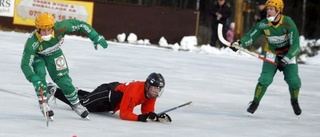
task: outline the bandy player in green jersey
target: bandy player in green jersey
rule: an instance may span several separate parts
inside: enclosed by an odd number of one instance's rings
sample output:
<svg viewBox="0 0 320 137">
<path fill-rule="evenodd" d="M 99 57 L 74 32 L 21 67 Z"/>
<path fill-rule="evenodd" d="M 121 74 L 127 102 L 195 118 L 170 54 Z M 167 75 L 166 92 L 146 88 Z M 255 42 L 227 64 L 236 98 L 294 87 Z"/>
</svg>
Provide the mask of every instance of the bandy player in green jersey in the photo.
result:
<svg viewBox="0 0 320 137">
<path fill-rule="evenodd" d="M 41 13 L 36 16 L 35 21 L 36 30 L 31 33 L 26 42 L 24 48 L 21 63 L 21 68 L 27 80 L 32 83 L 34 87 L 39 100 L 41 112 L 48 115 L 51 119 L 54 114 L 47 102 L 52 95 L 50 93 L 50 84 L 51 83 L 47 84 L 46 79 L 46 68 L 51 78 L 58 86 L 71 104 L 74 110 L 77 114 L 83 118 L 87 118 L 89 114 L 88 110 L 79 103 L 79 99 L 78 97 L 77 90 L 72 83 L 72 79 L 69 75 L 69 70 L 67 62 L 65 57 L 60 47 L 63 43 L 65 35 L 69 33 L 80 33 L 85 35 L 89 37 L 94 44 L 95 50 L 99 44 L 101 46 L 106 49 L 108 45 L 104 37 L 100 35 L 88 24 L 86 22 L 75 19 L 69 19 L 58 22 L 56 22 L 54 18 L 51 14 L 47 13 Z M 40 90 L 43 91 L 44 102 L 42 105 L 42 100 Z"/>
<path fill-rule="evenodd" d="M 268 86 L 272 83 L 274 76 L 278 70 L 283 73 L 284 79 L 288 85 L 291 99 L 291 104 L 296 115 L 301 115 L 301 110 L 299 106 L 298 99 L 299 92 L 301 85 L 301 81 L 298 72 L 297 56 L 300 50 L 299 37 L 299 33 L 297 28 L 295 24 L 291 18 L 282 14 L 284 5 L 282 0 L 267 0 L 265 4 L 267 13 L 267 18 L 262 20 L 255 25 L 246 35 L 237 41 L 231 43 L 231 49 L 233 49 L 237 46 L 245 47 L 250 45 L 262 35 L 266 36 L 266 42 L 264 48 L 264 56 L 268 59 L 278 63 L 278 65 L 276 66 L 265 61 L 263 62 L 262 71 L 259 78 L 256 86 L 253 100 L 250 104 L 247 110 L 248 112 L 253 114 L 259 106 L 259 103 L 266 91 Z"/>
</svg>

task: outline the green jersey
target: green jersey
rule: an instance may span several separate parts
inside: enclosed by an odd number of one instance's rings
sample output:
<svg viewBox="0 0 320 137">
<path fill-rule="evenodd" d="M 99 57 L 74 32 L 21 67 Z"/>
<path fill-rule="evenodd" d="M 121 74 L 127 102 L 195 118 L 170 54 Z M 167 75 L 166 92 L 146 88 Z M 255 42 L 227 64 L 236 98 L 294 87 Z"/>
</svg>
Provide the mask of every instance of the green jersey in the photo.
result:
<svg viewBox="0 0 320 137">
<path fill-rule="evenodd" d="M 66 34 L 71 33 L 79 33 L 83 34 L 87 36 L 93 41 L 93 37 L 94 38 L 99 35 L 90 25 L 83 21 L 78 20 L 74 19 L 69 19 L 58 22 L 56 22 L 53 28 L 52 37 L 49 41 L 44 41 L 38 31 L 37 30 L 33 31 L 27 40 L 24 47 L 23 54 L 21 62 L 21 68 L 24 74 L 28 81 L 33 81 L 37 79 L 38 79 L 37 76 L 34 71 L 32 66 L 35 57 L 41 57 L 46 58 L 51 57 L 55 57 L 59 56 L 63 54 L 61 49 L 60 48 L 61 44 L 63 43 L 63 39 Z"/>
<path fill-rule="evenodd" d="M 244 37 L 240 39 L 241 45 L 244 47 L 251 45 L 260 35 L 264 34 L 266 37 L 266 44 L 264 48 L 264 51 L 269 52 L 275 54 L 280 54 L 276 51 L 279 49 L 284 50 L 282 49 L 287 48 L 285 53 L 284 55 L 290 59 L 291 59 L 296 56 L 297 56 L 300 50 L 299 37 L 299 33 L 297 28 L 295 24 L 291 18 L 287 16 L 281 15 L 281 18 L 278 24 L 276 25 L 275 26 L 266 19 L 263 20 L 257 23 Z"/>
</svg>

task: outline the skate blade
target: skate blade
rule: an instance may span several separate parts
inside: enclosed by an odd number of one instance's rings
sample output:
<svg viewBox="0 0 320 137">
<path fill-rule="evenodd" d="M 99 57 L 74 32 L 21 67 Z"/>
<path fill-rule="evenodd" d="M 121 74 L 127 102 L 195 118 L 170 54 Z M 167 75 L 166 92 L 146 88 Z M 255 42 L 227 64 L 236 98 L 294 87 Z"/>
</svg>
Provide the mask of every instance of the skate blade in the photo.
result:
<svg viewBox="0 0 320 137">
<path fill-rule="evenodd" d="M 48 116 L 48 120 L 53 122 L 53 116 L 49 117 Z"/>
<path fill-rule="evenodd" d="M 253 116 L 254 114 L 248 112 L 247 115 L 249 117 Z"/>
<path fill-rule="evenodd" d="M 88 116 L 82 119 L 90 120 L 90 117 Z"/>
</svg>

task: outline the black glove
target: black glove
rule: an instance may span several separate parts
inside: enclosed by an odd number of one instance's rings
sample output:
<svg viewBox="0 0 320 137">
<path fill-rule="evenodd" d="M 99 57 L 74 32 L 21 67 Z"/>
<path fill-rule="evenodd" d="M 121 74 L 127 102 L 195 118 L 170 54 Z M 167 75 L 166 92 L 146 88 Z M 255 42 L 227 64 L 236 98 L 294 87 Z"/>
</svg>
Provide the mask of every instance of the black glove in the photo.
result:
<svg viewBox="0 0 320 137">
<path fill-rule="evenodd" d="M 158 118 L 157 114 L 153 112 L 150 112 L 146 114 L 142 114 L 138 115 L 138 121 L 147 122 L 151 120 L 152 121 L 157 121 L 158 119 Z"/>
<path fill-rule="evenodd" d="M 138 115 L 138 121 L 146 122 L 150 121 L 165 122 L 170 122 L 172 121 L 170 116 L 169 115 L 164 113 L 165 114 L 157 115 L 157 114 L 153 112 L 150 112 L 146 114 L 142 114 Z"/>
<path fill-rule="evenodd" d="M 169 115 L 165 113 L 160 115 L 156 118 L 159 119 L 156 121 L 163 122 L 171 122 L 172 121 Z"/>
<path fill-rule="evenodd" d="M 240 46 L 240 41 L 238 40 L 233 42 L 232 42 L 230 46 L 228 47 L 235 52 L 239 49 L 235 48 Z"/>
<path fill-rule="evenodd" d="M 280 72 L 284 70 L 284 69 L 288 64 L 290 60 L 288 57 L 285 57 L 281 59 L 280 60 L 278 63 L 278 64 L 277 68 Z"/>
</svg>

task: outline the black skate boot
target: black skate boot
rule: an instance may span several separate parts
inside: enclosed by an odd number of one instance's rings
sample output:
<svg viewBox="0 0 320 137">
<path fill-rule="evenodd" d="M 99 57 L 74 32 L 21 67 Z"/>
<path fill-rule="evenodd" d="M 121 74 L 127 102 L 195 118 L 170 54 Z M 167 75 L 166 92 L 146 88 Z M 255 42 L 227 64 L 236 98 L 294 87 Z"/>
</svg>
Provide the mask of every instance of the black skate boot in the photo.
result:
<svg viewBox="0 0 320 137">
<path fill-rule="evenodd" d="M 250 104 L 247 110 L 247 112 L 251 113 L 252 114 L 255 112 L 259 105 L 260 104 L 253 101 L 252 101 L 248 104 Z"/>
<path fill-rule="evenodd" d="M 298 101 L 298 99 L 291 99 L 291 104 L 294 111 L 294 112 L 297 116 L 300 115 L 302 111 L 301 111 Z"/>
</svg>

